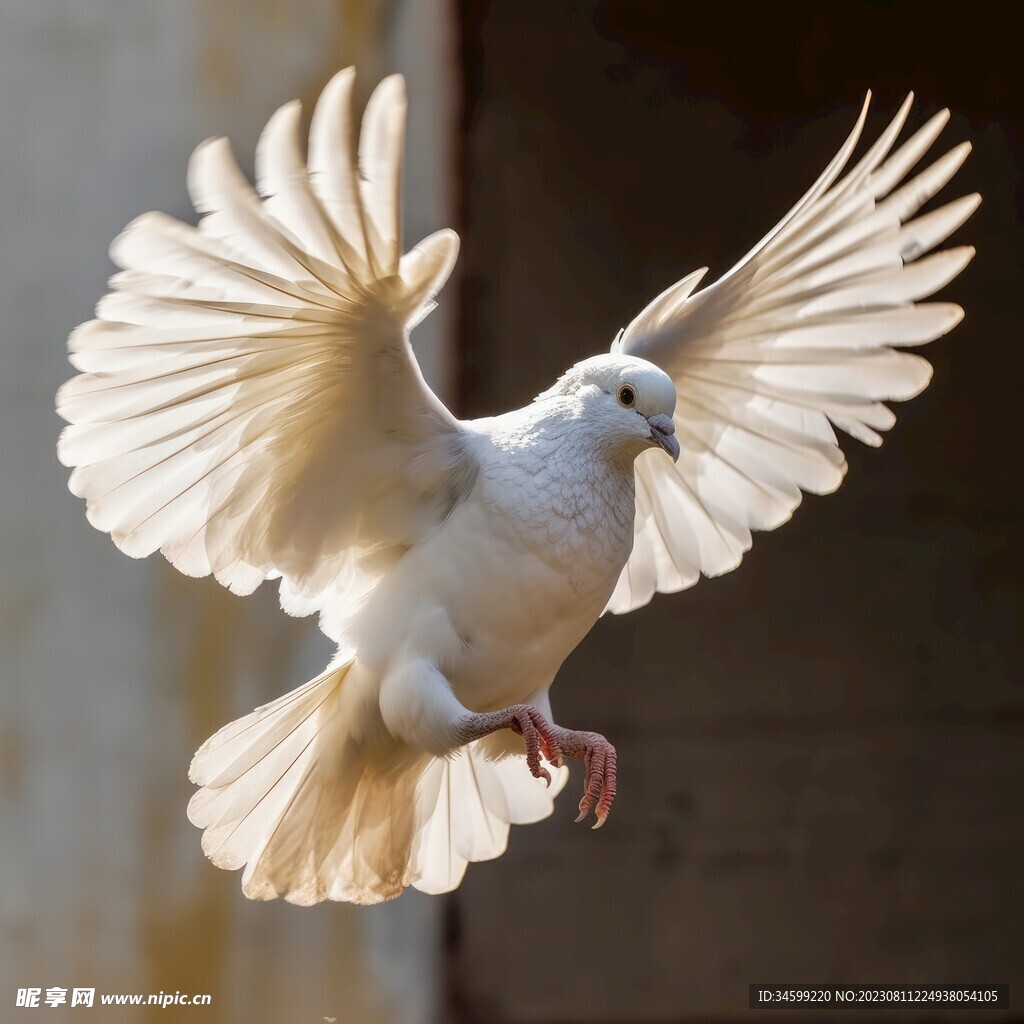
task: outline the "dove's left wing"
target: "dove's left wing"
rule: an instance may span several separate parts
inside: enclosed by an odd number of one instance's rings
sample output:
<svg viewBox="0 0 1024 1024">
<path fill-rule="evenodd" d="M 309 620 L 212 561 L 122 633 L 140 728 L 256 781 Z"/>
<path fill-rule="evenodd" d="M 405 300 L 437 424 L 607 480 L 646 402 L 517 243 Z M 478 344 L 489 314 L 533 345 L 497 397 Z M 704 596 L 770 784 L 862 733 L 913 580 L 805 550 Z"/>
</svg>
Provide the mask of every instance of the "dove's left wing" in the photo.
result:
<svg viewBox="0 0 1024 1024">
<path fill-rule="evenodd" d="M 901 350 L 933 340 L 960 322 L 962 309 L 949 303 L 917 303 L 957 276 L 974 254 L 965 246 L 925 256 L 970 216 L 980 197 L 969 195 L 922 216 L 915 214 L 955 173 L 971 148 L 964 142 L 901 187 L 897 187 L 932 144 L 949 117 L 943 110 L 890 155 L 911 106 L 911 95 L 888 128 L 854 168 L 837 181 L 858 140 L 866 116 L 867 100 L 852 135 L 813 187 L 787 215 L 735 268 L 711 286 L 692 295 L 704 270 L 683 279 L 652 302 L 617 339 L 613 349 L 649 359 L 674 377 L 678 398 L 675 420 L 682 454 L 675 466 L 659 452 L 647 451 L 636 462 L 637 491 L 634 548 L 606 610 L 621 613 L 646 604 L 656 592 L 673 592 L 736 567 L 751 543 L 751 530 L 771 530 L 789 519 L 805 491 L 824 494 L 840 486 L 846 466 L 833 426 L 872 446 L 895 420 L 883 401 L 910 399 L 928 384 L 932 368 L 923 358 Z"/>
<path fill-rule="evenodd" d="M 202 144 L 189 167 L 189 189 L 201 219 L 197 229 L 155 212 L 137 219 L 114 244 L 111 256 L 122 267 L 93 319 L 70 338 L 71 361 L 82 373 L 60 389 L 57 411 L 70 422 L 59 443 L 60 459 L 74 468 L 70 489 L 87 500 L 89 520 L 135 558 L 158 550 L 189 576 L 211 575 L 237 593 L 249 593 L 265 578 L 283 576 L 291 611 L 321 608 L 325 589 L 351 607 L 397 556 L 444 518 L 472 475 L 459 424 L 425 384 L 409 345 L 408 332 L 426 313 L 454 263 L 458 239 L 450 230 L 436 233 L 403 257 L 400 246 L 399 187 L 405 108 L 401 77 L 384 80 L 368 103 L 357 158 L 351 140 L 352 69 L 334 77 L 318 103 L 311 125 L 308 169 L 298 141 L 299 104 L 283 106 L 266 126 L 257 151 L 258 194 L 242 176 L 223 138 Z"/>
</svg>

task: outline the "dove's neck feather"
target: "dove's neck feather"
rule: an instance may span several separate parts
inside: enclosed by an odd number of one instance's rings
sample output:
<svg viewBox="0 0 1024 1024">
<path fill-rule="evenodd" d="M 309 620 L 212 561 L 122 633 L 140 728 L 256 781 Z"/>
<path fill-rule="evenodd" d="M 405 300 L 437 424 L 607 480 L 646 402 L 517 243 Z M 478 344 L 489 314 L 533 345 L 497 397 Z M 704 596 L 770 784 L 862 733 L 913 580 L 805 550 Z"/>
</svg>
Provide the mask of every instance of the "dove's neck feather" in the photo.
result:
<svg viewBox="0 0 1024 1024">
<path fill-rule="evenodd" d="M 596 474 L 603 477 L 610 473 L 632 477 L 634 460 L 647 445 L 640 438 L 624 436 L 618 428 L 574 396 L 554 395 L 498 417 L 473 421 L 468 426 L 487 439 L 486 444 L 512 457 L 522 466 L 547 464 L 554 460 L 566 475 L 592 481 Z"/>
<path fill-rule="evenodd" d="M 628 557 L 633 525 L 635 495 L 634 452 L 622 450 L 621 439 L 608 438 L 571 400 L 559 397 L 493 419 L 476 421 L 472 426 L 479 438 L 477 455 L 481 468 L 479 482 L 486 501 L 522 527 L 524 543 L 535 532 L 539 548 L 550 545 L 544 556 L 559 562 L 587 560 L 594 551 L 602 562 Z"/>
</svg>

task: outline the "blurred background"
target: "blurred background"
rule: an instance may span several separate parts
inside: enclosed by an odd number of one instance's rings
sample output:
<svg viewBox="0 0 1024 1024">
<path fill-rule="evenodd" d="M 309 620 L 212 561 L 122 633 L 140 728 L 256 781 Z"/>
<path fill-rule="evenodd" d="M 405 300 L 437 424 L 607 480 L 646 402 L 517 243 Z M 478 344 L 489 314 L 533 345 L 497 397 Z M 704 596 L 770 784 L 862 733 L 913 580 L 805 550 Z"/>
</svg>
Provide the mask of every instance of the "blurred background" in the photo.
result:
<svg viewBox="0 0 1024 1024">
<path fill-rule="evenodd" d="M 1020 461 L 1016 414 L 1024 388 L 1019 298 L 1024 261 L 1022 100 L 1015 39 L 982 4 L 930 26 L 918 5 L 879 2 L 824 6 L 814 13 L 672 3 L 529 0 L 6 0 L 0 8 L 0 481 L 0 919 L 0 1020 L 20 1019 L 14 996 L 21 986 L 95 986 L 99 991 L 211 993 L 212 1008 L 174 1009 L 166 1019 L 411 1024 L 631 1024 L 746 1020 L 748 982 L 1010 982 L 1017 1011 L 977 1013 L 978 1020 L 1017 1019 L 1024 992 L 1021 879 L 1024 680 Z M 620 747 L 620 799 L 600 835 L 573 824 L 573 796 L 545 823 L 513 831 L 506 856 L 474 867 L 453 897 L 406 896 L 382 908 L 248 903 L 234 877 L 209 866 L 185 817 L 191 752 L 220 725 L 313 675 L 330 652 L 311 624 L 282 616 L 271 588 L 242 602 L 208 581 L 185 580 L 156 559 L 132 563 L 88 525 L 55 457 L 54 390 L 70 373 L 63 340 L 105 290 L 107 242 L 137 213 L 156 208 L 189 219 L 184 176 L 189 151 L 206 136 L 228 133 L 248 170 L 259 129 L 278 104 L 298 95 L 310 105 L 333 70 L 357 63 L 364 97 L 381 74 L 400 69 L 410 82 L 406 242 L 449 224 L 464 237 L 458 273 L 413 341 L 429 378 L 463 416 L 493 413 L 527 401 L 575 359 L 599 351 L 651 296 L 701 264 L 721 274 L 789 208 L 845 139 L 868 86 L 876 94 L 867 134 L 881 130 L 910 87 L 919 95 L 911 128 L 948 104 L 947 147 L 969 137 L 975 152 L 940 202 L 977 189 L 986 202 L 952 241 L 977 244 L 979 257 L 945 293 L 968 310 L 965 323 L 926 352 L 937 368 L 931 389 L 906 408 L 880 452 L 848 444 L 849 482 L 827 501 L 809 497 L 790 525 L 758 540 L 739 571 L 598 626 L 565 665 L 553 698 L 560 722 L 604 731 Z M 169 1012 L 95 1009 L 92 1019 L 146 1020 Z M 891 1020 L 971 1020 L 970 1014 L 900 1011 Z"/>
</svg>

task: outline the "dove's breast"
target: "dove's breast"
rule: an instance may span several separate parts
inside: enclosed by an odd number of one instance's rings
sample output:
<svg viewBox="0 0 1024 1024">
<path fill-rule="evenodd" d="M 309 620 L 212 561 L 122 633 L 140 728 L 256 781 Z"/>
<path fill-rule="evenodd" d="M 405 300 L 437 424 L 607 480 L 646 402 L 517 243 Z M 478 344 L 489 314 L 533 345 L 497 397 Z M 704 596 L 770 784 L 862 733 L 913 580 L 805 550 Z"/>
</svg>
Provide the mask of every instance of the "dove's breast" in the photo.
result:
<svg viewBox="0 0 1024 1024">
<path fill-rule="evenodd" d="M 407 554 L 374 596 L 373 604 L 386 612 L 388 625 L 377 631 L 377 648 L 401 649 L 402 656 L 427 657 L 442 669 L 462 703 L 472 710 L 488 710 L 520 702 L 551 681 L 562 662 L 585 635 L 604 609 L 630 552 L 633 533 L 634 487 L 632 473 L 579 463 L 559 467 L 560 458 L 533 457 L 500 461 L 481 473 L 472 494 L 452 512 L 442 528 Z M 382 643 L 385 633 L 393 636 L 386 645 Z"/>
</svg>

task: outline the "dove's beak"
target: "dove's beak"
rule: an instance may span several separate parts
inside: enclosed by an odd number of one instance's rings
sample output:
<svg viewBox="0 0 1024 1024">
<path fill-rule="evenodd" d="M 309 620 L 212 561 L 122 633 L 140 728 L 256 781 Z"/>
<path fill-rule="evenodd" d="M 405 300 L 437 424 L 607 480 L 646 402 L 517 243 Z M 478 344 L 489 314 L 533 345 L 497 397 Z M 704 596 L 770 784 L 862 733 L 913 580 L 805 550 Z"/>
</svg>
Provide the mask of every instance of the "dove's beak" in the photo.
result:
<svg viewBox="0 0 1024 1024">
<path fill-rule="evenodd" d="M 657 414 L 650 417 L 648 421 L 651 432 L 651 436 L 670 456 L 674 462 L 678 461 L 680 454 L 680 445 L 675 436 L 675 425 L 672 417 L 662 414 Z"/>
</svg>

